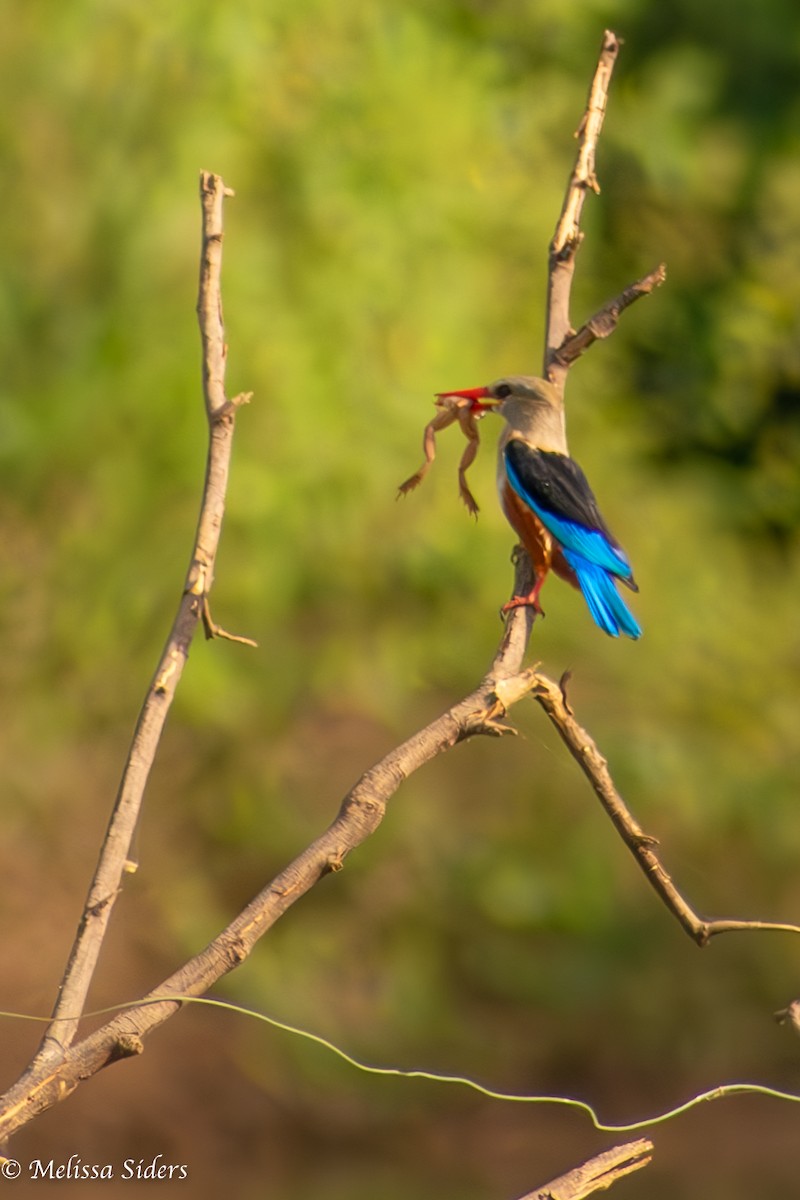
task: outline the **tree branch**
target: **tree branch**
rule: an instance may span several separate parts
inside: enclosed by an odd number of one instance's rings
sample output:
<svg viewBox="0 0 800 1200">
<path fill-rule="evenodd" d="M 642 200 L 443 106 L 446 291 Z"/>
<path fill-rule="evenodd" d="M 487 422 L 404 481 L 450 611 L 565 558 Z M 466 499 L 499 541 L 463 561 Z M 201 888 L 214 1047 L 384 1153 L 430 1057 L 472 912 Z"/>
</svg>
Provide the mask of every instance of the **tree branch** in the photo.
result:
<svg viewBox="0 0 800 1200">
<path fill-rule="evenodd" d="M 554 353 L 552 359 L 554 365 L 565 370 L 597 340 L 606 338 L 615 330 L 620 314 L 634 302 L 643 296 L 648 295 L 666 280 L 666 266 L 662 263 L 652 271 L 628 287 L 618 296 L 609 301 L 596 313 L 575 333 L 569 334 Z"/>
<path fill-rule="evenodd" d="M 563 679 L 560 685 L 533 670 L 530 677 L 532 695 L 544 710 L 593 788 L 607 814 L 653 888 L 690 937 L 702 947 L 714 936 L 725 932 L 765 930 L 800 933 L 800 927 L 789 924 L 734 919 L 706 920 L 698 916 L 678 891 L 654 850 L 657 840 L 643 831 L 626 806 L 615 786 L 606 761 L 588 732 L 578 724 L 566 699 Z"/>
<path fill-rule="evenodd" d="M 561 212 L 549 250 L 544 367 L 546 377 L 563 393 L 568 366 L 558 362 L 556 356 L 559 349 L 572 332 L 570 317 L 570 295 L 577 251 L 583 236 L 580 230 L 580 221 L 587 190 L 600 192 L 595 170 L 595 153 L 605 114 L 609 86 L 621 43 L 613 32 L 605 30 L 599 58 L 590 89 L 586 109 L 576 134 L 579 144 L 575 163 L 567 188 Z"/>
<path fill-rule="evenodd" d="M 528 607 L 510 612 L 494 660 L 478 687 L 371 767 L 347 794 L 333 823 L 271 882 L 206 947 L 138 1001 L 80 1041 L 75 1036 L 113 905 L 120 888 L 150 768 L 197 622 L 202 618 L 207 636 L 232 637 L 213 622 L 208 604 L 223 513 L 236 408 L 246 397 L 227 401 L 224 389 L 226 355 L 220 294 L 222 203 L 227 191 L 218 176 L 202 175 L 203 235 L 198 311 L 203 347 L 203 390 L 210 433 L 204 492 L 194 549 L 179 610 L 139 718 L 111 820 L 51 1022 L 41 1048 L 21 1079 L 0 1099 L 0 1139 L 6 1138 L 108 1064 L 142 1053 L 145 1037 L 179 1011 L 183 997 L 200 996 L 247 957 L 261 936 L 326 874 L 342 868 L 345 858 L 378 828 L 394 793 L 412 772 L 469 737 L 514 732 L 501 722 L 510 707 L 531 691 L 586 775 L 615 826 L 659 896 L 700 946 L 715 934 L 732 930 L 777 929 L 800 932 L 797 927 L 746 921 L 702 921 L 684 901 L 653 850 L 654 840 L 644 833 L 625 806 L 596 745 L 572 714 L 561 686 L 523 665 L 534 616 Z M 545 368 L 562 392 L 569 367 L 596 339 L 610 334 L 621 311 L 663 281 L 660 267 L 610 301 L 575 334 L 569 323 L 569 301 L 585 190 L 598 190 L 593 159 L 620 41 L 607 30 L 579 133 L 579 151 L 550 251 Z M 641 1141 L 607 1153 L 531 1195 L 574 1200 L 647 1163 L 652 1145 Z M 527 594 L 533 582 L 526 555 L 517 561 L 514 594 Z"/>
<path fill-rule="evenodd" d="M 512 731 L 498 719 L 530 690 L 529 671 L 520 671 L 532 625 L 530 611 L 521 609 L 510 616 L 490 669 L 475 690 L 384 757 L 361 777 L 344 799 L 333 823 L 254 898 L 250 904 L 205 948 L 144 997 L 55 1059 L 36 1060 L 20 1079 L 0 1100 L 0 1142 L 72 1092 L 79 1084 L 113 1062 L 142 1052 L 144 1038 L 181 1009 L 181 997 L 203 995 L 213 984 L 244 961 L 256 943 L 294 903 L 328 873 L 341 869 L 347 855 L 362 843 L 380 826 L 389 800 L 411 773 L 465 739 L 481 734 L 496 736 Z M 526 559 L 517 564 L 517 588 L 533 585 Z"/>
<path fill-rule="evenodd" d="M 139 716 L 105 838 L 52 1016 L 32 1070 L 58 1060 L 74 1038 L 111 915 L 125 873 L 137 869 L 128 857 L 148 777 L 171 704 L 187 658 L 190 643 L 213 580 L 213 572 L 223 516 L 236 408 L 245 398 L 227 401 L 224 390 L 226 352 L 220 292 L 223 197 L 231 194 L 219 177 L 205 172 L 200 179 L 203 218 L 200 280 L 197 310 L 203 348 L 203 387 L 209 430 L 209 444 L 205 481 L 196 536 L 187 577 L 178 611 Z"/>
<path fill-rule="evenodd" d="M 652 1142 L 646 1139 L 640 1139 L 601 1153 L 585 1163 L 522 1197 L 518 1200 L 581 1200 L 595 1192 L 607 1189 L 620 1178 L 650 1164 L 654 1147 Z"/>
</svg>

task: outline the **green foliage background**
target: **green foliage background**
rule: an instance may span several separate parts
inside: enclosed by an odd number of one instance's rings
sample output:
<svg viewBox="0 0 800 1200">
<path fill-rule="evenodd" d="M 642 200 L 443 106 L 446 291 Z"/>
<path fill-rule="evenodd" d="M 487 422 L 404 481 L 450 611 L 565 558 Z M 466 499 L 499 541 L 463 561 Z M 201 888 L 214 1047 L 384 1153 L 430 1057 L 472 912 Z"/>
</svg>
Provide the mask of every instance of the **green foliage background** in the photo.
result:
<svg viewBox="0 0 800 1200">
<path fill-rule="evenodd" d="M 205 941 L 331 819 L 346 788 L 380 755 L 475 684 L 497 644 L 513 539 L 495 505 L 492 422 L 471 479 L 483 511 L 475 526 L 456 497 L 457 432 L 441 436 L 436 468 L 421 490 L 396 504 L 396 484 L 416 467 L 433 392 L 540 368 L 546 252 L 571 164 L 575 129 L 605 25 L 625 37 L 598 159 L 602 196 L 588 199 L 572 313 L 578 321 L 663 258 L 669 281 L 573 370 L 568 395 L 571 445 L 636 566 L 641 644 L 605 640 L 569 589 L 550 581 L 531 651 L 552 674 L 572 668 L 571 698 L 679 885 L 703 914 L 800 920 L 798 789 L 800 518 L 800 17 L 791 0 L 669 0 L 543 0 L 209 1 L 5 0 L 0 65 L 4 253 L 0 278 L 0 676 L 2 687 L 4 1007 L 46 1013 L 73 933 L 136 713 L 180 594 L 206 454 L 195 304 L 201 167 L 219 172 L 238 194 L 227 204 L 224 279 L 230 391 L 255 391 L 241 417 L 214 601 L 216 619 L 259 640 L 258 653 L 219 643 L 195 645 L 147 800 L 136 876 L 126 883 L 93 999 L 100 1005 L 136 995 Z M 512 1091 L 562 1091 L 594 1102 L 607 1120 L 634 1120 L 730 1078 L 797 1088 L 797 1043 L 768 1017 L 797 993 L 796 946 L 787 936 L 727 938 L 699 954 L 652 896 L 534 705 L 516 709 L 520 740 L 463 746 L 404 785 L 377 837 L 285 918 L 223 993 L 330 1037 L 371 1062 L 467 1073 Z M 190 1164 L 193 1194 L 290 1197 L 496 1197 L 518 1194 L 611 1143 L 575 1114 L 497 1106 L 428 1085 L 366 1081 L 319 1051 L 216 1013 L 186 1012 L 150 1045 L 144 1059 L 101 1076 L 19 1139 L 20 1158 L 75 1154 L 100 1162 L 157 1154 Z M 696 1113 L 657 1135 L 658 1164 L 626 1184 L 630 1197 L 786 1197 L 797 1183 L 797 1111 L 766 1101 L 737 1101 Z M 36 1045 L 35 1028 L 6 1025 L 1 1059 L 9 1082 Z"/>
</svg>

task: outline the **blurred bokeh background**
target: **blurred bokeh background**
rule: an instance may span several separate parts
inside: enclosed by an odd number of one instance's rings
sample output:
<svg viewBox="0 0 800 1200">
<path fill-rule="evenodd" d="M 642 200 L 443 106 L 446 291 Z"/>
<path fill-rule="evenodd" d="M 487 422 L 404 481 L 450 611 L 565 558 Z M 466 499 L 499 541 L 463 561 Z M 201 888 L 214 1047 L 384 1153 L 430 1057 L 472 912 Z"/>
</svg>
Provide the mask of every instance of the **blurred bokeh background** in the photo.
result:
<svg viewBox="0 0 800 1200">
<path fill-rule="evenodd" d="M 396 485 L 418 466 L 433 393 L 540 368 L 546 252 L 574 154 L 573 138 L 605 26 L 625 38 L 597 163 L 603 194 L 588 199 L 572 309 L 576 322 L 663 259 L 669 280 L 572 370 L 568 392 L 570 442 L 637 569 L 640 644 L 605 639 L 571 590 L 551 580 L 530 650 L 552 675 L 572 668 L 571 699 L 678 884 L 703 915 L 800 920 L 800 693 L 800 12 L 792 1 L 374 0 L 174 0 L 168 5 L 131 0 L 5 1 L 0 59 L 3 249 L 0 273 L 0 537 L 3 1009 L 46 1014 L 64 965 L 138 709 L 177 603 L 193 533 L 206 449 L 195 317 L 201 168 L 221 173 L 229 185 L 223 282 L 231 391 L 254 390 L 240 419 L 213 608 L 223 626 L 258 638 L 259 650 L 196 642 L 145 802 L 137 875 L 125 882 L 91 998 L 96 1006 L 137 996 L 198 949 L 334 816 L 343 793 L 375 759 L 475 685 L 499 641 L 498 607 L 510 593 L 512 536 L 495 505 L 492 421 L 470 480 L 483 509 L 476 525 L 457 499 L 458 431 L 447 431 L 425 486 L 397 504 Z M 218 993 L 324 1035 L 369 1062 L 468 1074 L 507 1091 L 566 1093 L 592 1102 L 608 1122 L 639 1119 L 723 1081 L 744 1079 L 799 1089 L 800 1043 L 770 1017 L 800 991 L 797 940 L 776 934 L 722 937 L 700 953 L 651 894 L 543 715 L 529 702 L 513 711 L 520 738 L 464 745 L 405 784 L 377 835 L 288 914 Z M 239 1017 L 193 1008 L 167 1024 L 139 1059 L 107 1070 L 14 1141 L 16 1157 L 115 1163 L 157 1155 L 189 1165 L 191 1195 L 335 1200 L 514 1197 L 614 1142 L 572 1111 L 497 1104 L 445 1086 L 366 1078 L 323 1051 Z M 800 1161 L 797 1108 L 763 1098 L 709 1105 L 656 1131 L 657 1163 L 619 1186 L 619 1196 L 741 1200 L 795 1195 Z M 37 1026 L 2 1023 L 2 1079 L 10 1084 L 37 1045 Z"/>
</svg>

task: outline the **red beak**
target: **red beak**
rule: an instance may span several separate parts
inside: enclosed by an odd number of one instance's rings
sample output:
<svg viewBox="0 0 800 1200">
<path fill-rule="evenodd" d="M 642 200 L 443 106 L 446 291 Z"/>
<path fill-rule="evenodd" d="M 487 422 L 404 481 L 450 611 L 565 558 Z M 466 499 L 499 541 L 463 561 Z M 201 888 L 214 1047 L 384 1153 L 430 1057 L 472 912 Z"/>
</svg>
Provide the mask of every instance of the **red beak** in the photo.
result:
<svg viewBox="0 0 800 1200">
<path fill-rule="evenodd" d="M 456 397 L 472 400 L 471 411 L 476 413 L 480 413 L 490 410 L 497 402 L 490 398 L 488 404 L 481 404 L 480 401 L 485 399 L 490 396 L 488 388 L 484 386 L 475 388 L 450 391 L 435 394 L 438 399 Z"/>
<path fill-rule="evenodd" d="M 453 397 L 451 396 L 475 400 L 479 400 L 487 397 L 489 393 L 486 387 L 475 388 L 444 392 L 435 394 L 440 398 Z"/>
</svg>

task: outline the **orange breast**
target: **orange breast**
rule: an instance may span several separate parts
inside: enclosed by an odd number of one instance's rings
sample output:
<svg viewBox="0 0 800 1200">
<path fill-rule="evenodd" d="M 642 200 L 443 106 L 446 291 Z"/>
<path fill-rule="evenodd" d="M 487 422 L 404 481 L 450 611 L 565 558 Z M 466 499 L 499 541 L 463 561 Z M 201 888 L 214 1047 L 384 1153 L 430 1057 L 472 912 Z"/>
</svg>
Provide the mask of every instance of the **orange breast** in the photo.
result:
<svg viewBox="0 0 800 1200">
<path fill-rule="evenodd" d="M 522 542 L 530 558 L 537 578 L 549 570 L 552 556 L 553 539 L 532 510 L 524 504 L 504 478 L 500 488 L 501 504 L 507 519 Z"/>
<path fill-rule="evenodd" d="M 499 488 L 501 504 L 507 519 L 521 540 L 530 558 L 537 579 L 542 577 L 551 569 L 563 579 L 574 586 L 578 586 L 574 573 L 565 560 L 560 547 L 536 515 L 519 497 L 511 487 L 503 471 L 503 478 L 499 482 Z"/>
</svg>

